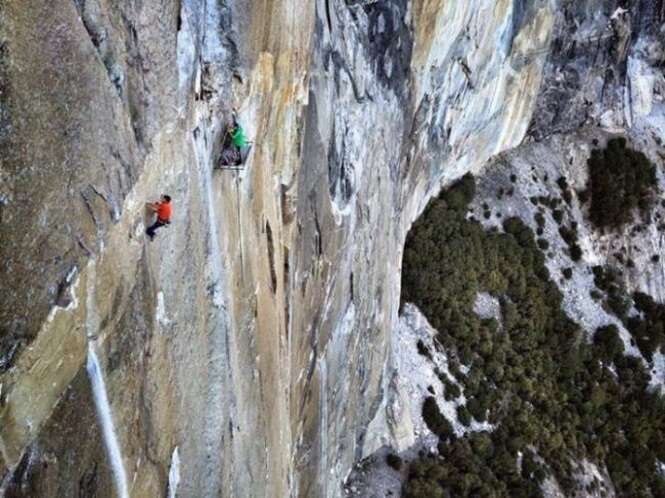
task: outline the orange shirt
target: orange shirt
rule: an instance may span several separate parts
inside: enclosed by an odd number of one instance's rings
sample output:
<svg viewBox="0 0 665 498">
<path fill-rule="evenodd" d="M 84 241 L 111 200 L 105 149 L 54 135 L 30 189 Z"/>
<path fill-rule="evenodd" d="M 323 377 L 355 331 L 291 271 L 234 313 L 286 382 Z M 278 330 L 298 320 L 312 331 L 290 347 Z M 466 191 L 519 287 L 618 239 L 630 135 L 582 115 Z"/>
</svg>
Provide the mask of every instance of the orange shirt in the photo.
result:
<svg viewBox="0 0 665 498">
<path fill-rule="evenodd" d="M 170 202 L 167 203 L 165 202 L 158 203 L 157 214 L 158 219 L 164 221 L 170 221 L 172 213 L 172 207 Z"/>
</svg>

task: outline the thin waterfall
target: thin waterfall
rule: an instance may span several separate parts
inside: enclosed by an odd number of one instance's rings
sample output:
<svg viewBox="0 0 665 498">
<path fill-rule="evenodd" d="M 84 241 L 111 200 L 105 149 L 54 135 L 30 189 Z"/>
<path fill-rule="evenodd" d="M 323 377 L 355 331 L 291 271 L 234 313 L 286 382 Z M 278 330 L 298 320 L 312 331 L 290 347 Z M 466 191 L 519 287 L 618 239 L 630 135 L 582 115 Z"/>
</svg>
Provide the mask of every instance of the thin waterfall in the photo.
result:
<svg viewBox="0 0 665 498">
<path fill-rule="evenodd" d="M 178 448 L 177 446 L 173 451 L 171 461 L 171 465 L 169 470 L 168 487 L 168 498 L 176 498 L 177 494 L 177 489 L 180 482 L 180 462 Z"/>
<path fill-rule="evenodd" d="M 98 418 L 102 428 L 104 441 L 107 454 L 114 478 L 118 495 L 121 498 L 129 498 L 127 479 L 121 452 L 116 433 L 102 370 L 98 358 L 94 349 L 94 341 L 89 341 L 88 346 L 87 366 L 86 366 L 93 392 Z"/>
</svg>

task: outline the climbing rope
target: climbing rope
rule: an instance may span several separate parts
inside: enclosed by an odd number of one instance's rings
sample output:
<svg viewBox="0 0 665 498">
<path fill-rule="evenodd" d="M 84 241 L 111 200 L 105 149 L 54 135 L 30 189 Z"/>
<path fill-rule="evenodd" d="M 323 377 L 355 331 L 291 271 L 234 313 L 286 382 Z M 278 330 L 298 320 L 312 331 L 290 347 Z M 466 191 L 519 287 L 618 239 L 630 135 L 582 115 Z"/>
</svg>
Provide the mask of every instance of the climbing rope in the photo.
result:
<svg viewBox="0 0 665 498">
<path fill-rule="evenodd" d="M 243 249 L 244 244 L 243 242 L 242 229 L 240 217 L 240 204 L 239 199 L 240 195 L 239 182 L 240 173 L 236 173 L 235 176 L 236 196 L 237 218 L 239 241 L 239 252 L 241 273 L 242 281 L 245 279 L 244 274 Z M 243 168 L 235 168 L 236 171 Z"/>
</svg>

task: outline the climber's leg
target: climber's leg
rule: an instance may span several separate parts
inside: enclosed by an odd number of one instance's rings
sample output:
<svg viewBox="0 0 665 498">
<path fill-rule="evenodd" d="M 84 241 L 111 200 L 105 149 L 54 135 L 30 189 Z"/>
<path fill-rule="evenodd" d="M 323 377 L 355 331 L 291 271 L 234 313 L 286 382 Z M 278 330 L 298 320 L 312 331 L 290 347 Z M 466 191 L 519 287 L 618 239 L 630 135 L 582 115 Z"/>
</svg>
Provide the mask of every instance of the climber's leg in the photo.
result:
<svg viewBox="0 0 665 498">
<path fill-rule="evenodd" d="M 162 222 L 160 220 L 156 220 L 151 226 L 147 228 L 146 233 L 152 242 L 156 234 L 156 230 L 161 227 L 166 225 Z"/>
<path fill-rule="evenodd" d="M 220 159 L 220 166 L 231 166 L 236 165 L 240 155 L 236 147 L 232 146 L 225 149 L 222 153 Z"/>
</svg>

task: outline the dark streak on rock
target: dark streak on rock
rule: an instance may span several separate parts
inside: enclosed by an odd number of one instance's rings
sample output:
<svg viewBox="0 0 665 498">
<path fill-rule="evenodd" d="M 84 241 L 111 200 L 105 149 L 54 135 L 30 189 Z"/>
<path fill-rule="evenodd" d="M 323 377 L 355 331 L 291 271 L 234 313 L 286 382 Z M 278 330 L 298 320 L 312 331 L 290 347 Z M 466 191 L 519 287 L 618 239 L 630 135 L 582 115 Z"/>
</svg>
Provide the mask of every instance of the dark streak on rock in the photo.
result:
<svg viewBox="0 0 665 498">
<path fill-rule="evenodd" d="M 177 13 L 176 30 L 178 32 L 180 32 L 182 28 L 182 2 L 179 0 L 177 3 L 177 9 L 178 15 Z"/>
<path fill-rule="evenodd" d="M 101 228 L 93 207 L 86 191 L 82 191 L 81 196 L 84 202 L 84 204 L 94 224 L 97 229 Z"/>
<path fill-rule="evenodd" d="M 290 285 L 290 273 L 289 250 L 287 246 L 283 246 L 283 252 L 284 256 L 283 265 L 284 302 L 285 324 L 285 331 L 284 331 L 287 341 L 289 337 L 289 333 L 290 321 L 291 320 L 289 303 L 290 301 L 290 291 L 289 293 Z"/>
<path fill-rule="evenodd" d="M 38 451 L 35 444 L 31 444 L 24 453 L 20 461 L 9 478 L 4 495 L 8 498 L 12 497 L 27 496 L 24 492 L 32 487 L 31 482 L 34 477 L 32 472 L 36 462 L 38 460 L 37 455 Z"/>
<path fill-rule="evenodd" d="M 330 0 L 325 0 L 326 11 L 326 15 L 329 32 L 332 34 L 332 24 L 331 17 L 330 4 Z"/>
<path fill-rule="evenodd" d="M 0 374 L 4 373 L 12 367 L 18 351 L 23 349 L 27 342 L 24 338 L 18 337 L 18 335 L 7 330 L 0 329 Z"/>
<path fill-rule="evenodd" d="M 8 79 L 6 74 L 7 56 L 7 52 L 8 50 L 6 42 L 0 39 L 0 145 L 3 145 L 9 138 L 11 131 L 11 122 L 9 108 L 9 92 Z M 0 19 L 2 15 L 2 8 L 0 5 Z"/>
<path fill-rule="evenodd" d="M 266 221 L 266 228 L 267 246 L 269 263 L 270 275 L 270 285 L 271 291 L 274 295 L 276 293 L 277 279 L 275 268 L 274 253 L 274 244 L 272 230 L 270 225 L 268 221 Z"/>
<path fill-rule="evenodd" d="M 366 90 L 364 95 L 361 95 L 355 78 L 347 63 L 339 52 L 335 50 L 330 50 L 324 57 L 325 60 L 324 65 L 326 71 L 329 71 L 331 60 L 333 65 L 334 77 L 335 84 L 337 89 L 338 94 L 340 91 L 340 74 L 342 70 L 348 76 L 356 102 L 361 104 L 366 102 L 366 99 L 373 102 L 373 98 Z"/>
<path fill-rule="evenodd" d="M 475 89 L 471 76 L 472 72 L 468 65 L 468 64 L 464 58 L 459 58 L 458 61 L 462 69 L 463 74 L 464 74 L 470 89 L 473 90 Z"/>
<path fill-rule="evenodd" d="M 299 413 L 300 419 L 303 416 L 307 402 L 311 394 L 311 390 L 309 387 L 315 371 L 318 358 L 318 344 L 317 331 L 319 324 L 319 315 L 317 312 L 312 321 L 309 331 L 309 341 L 312 352 L 310 361 L 308 367 L 305 384 L 304 393 L 300 406 Z"/>
<path fill-rule="evenodd" d="M 320 258 L 323 252 L 322 247 L 322 233 L 318 218 L 318 215 L 315 209 L 314 211 L 315 236 L 317 255 Z"/>
<path fill-rule="evenodd" d="M 77 238 L 77 242 L 79 246 L 85 253 L 88 257 L 90 257 L 94 255 L 94 251 L 89 248 L 83 239 L 79 236 Z"/>
<path fill-rule="evenodd" d="M 362 6 L 369 20 L 369 29 L 367 43 L 370 59 L 374 65 L 374 71 L 379 83 L 393 91 L 396 95 L 405 97 L 410 76 L 410 69 L 413 45 L 413 36 L 411 27 L 405 23 L 409 0 L 394 0 L 390 2 L 376 2 Z"/>
<path fill-rule="evenodd" d="M 353 178 L 354 167 L 347 159 L 345 140 L 343 138 L 339 146 L 339 151 L 336 142 L 336 125 L 333 125 L 331 136 L 328 157 L 328 177 L 330 196 L 342 207 L 346 206 L 350 200 L 355 189 Z M 344 137 L 348 132 L 348 126 L 345 130 Z"/>
<path fill-rule="evenodd" d="M 349 284 L 350 286 L 350 299 L 353 303 L 354 299 L 354 274 L 352 271 L 350 274 Z"/>
</svg>

